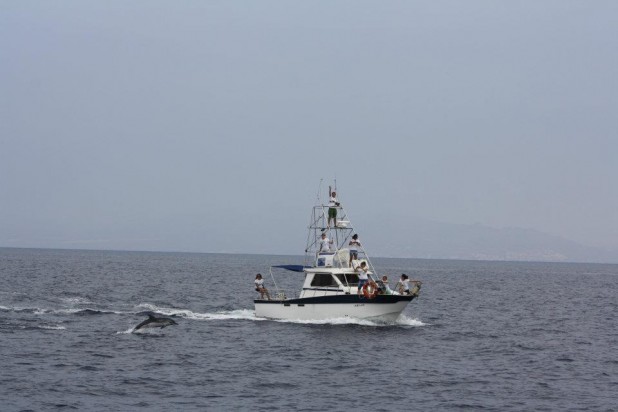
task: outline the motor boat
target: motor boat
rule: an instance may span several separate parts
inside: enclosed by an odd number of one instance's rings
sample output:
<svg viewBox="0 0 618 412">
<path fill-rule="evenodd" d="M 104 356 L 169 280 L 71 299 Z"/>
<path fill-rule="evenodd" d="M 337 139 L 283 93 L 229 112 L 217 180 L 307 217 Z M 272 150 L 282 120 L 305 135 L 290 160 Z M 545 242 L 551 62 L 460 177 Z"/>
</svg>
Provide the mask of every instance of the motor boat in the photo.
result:
<svg viewBox="0 0 618 412">
<path fill-rule="evenodd" d="M 339 203 L 322 204 L 319 192 L 316 204 L 313 208 L 309 225 L 304 265 L 274 265 L 270 267 L 270 274 L 275 287 L 274 293 L 270 294 L 261 293 L 259 298 L 254 300 L 256 317 L 275 319 L 306 320 L 318 320 L 344 318 L 368 319 L 386 322 L 394 322 L 410 302 L 420 294 L 421 281 L 399 281 L 392 291 L 388 284 L 382 281 L 362 245 L 354 244 L 356 253 L 351 252 L 350 242 L 353 238 L 354 228 L 343 206 Z M 300 272 L 304 274 L 304 281 L 300 292 L 297 297 L 289 297 L 287 292 L 278 288 L 274 273 L 282 271 Z M 366 270 L 369 280 L 358 289 L 360 270 Z M 329 208 L 337 211 L 335 219 L 329 219 Z M 323 237 L 330 241 L 330 247 L 325 251 Z"/>
</svg>

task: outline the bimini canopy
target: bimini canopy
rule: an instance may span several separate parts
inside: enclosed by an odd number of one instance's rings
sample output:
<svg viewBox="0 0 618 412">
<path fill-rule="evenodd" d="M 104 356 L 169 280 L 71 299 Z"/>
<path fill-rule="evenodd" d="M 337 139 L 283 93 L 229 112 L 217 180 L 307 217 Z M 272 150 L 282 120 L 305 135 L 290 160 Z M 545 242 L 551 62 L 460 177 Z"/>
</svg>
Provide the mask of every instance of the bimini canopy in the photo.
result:
<svg viewBox="0 0 618 412">
<path fill-rule="evenodd" d="M 299 272 L 303 272 L 305 266 L 301 265 L 276 265 L 271 267 L 280 268 L 285 269 L 290 271 Z"/>
</svg>

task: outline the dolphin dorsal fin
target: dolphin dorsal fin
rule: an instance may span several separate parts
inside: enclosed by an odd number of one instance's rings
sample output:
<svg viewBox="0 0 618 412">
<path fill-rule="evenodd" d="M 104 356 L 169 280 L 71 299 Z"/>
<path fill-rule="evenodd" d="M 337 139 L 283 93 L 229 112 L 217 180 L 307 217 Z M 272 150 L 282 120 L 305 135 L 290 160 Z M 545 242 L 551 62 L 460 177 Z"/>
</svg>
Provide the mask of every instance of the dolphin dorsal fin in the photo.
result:
<svg viewBox="0 0 618 412">
<path fill-rule="evenodd" d="M 152 320 L 157 318 L 153 315 L 154 314 L 149 313 L 151 314 L 148 314 L 149 319 Z"/>
</svg>

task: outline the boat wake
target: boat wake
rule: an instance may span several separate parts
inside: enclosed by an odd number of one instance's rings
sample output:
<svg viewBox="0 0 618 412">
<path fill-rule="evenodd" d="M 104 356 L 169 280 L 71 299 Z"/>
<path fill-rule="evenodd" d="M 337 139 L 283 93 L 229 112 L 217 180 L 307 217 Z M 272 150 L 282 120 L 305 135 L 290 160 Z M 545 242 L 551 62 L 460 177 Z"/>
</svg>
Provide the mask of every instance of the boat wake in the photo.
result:
<svg viewBox="0 0 618 412">
<path fill-rule="evenodd" d="M 142 303 L 137 307 L 147 309 L 147 310 L 168 316 L 176 316 L 196 320 L 266 320 L 264 319 L 255 317 L 254 310 L 243 309 L 228 311 L 220 311 L 209 313 L 202 313 L 196 312 L 186 309 L 172 308 L 158 307 L 158 306 L 146 303 Z"/>
<path fill-rule="evenodd" d="M 91 315 L 114 314 L 119 314 L 132 313 L 130 312 L 117 311 L 109 310 L 104 310 L 88 308 L 59 308 L 53 309 L 49 308 L 29 307 L 12 307 L 0 306 L 0 311 L 19 313 L 30 313 L 36 315 Z"/>
<path fill-rule="evenodd" d="M 414 327 L 425 326 L 428 325 L 419 320 L 408 317 L 404 315 L 400 315 L 400 317 L 394 321 L 389 322 L 387 321 L 382 321 L 378 319 L 359 319 L 347 317 L 343 318 L 335 318 L 319 320 L 272 320 L 276 322 L 315 325 L 354 325 L 376 327 Z"/>
<path fill-rule="evenodd" d="M 379 319 L 374 320 L 350 318 L 349 317 L 318 320 L 291 320 L 279 319 L 279 320 L 256 317 L 254 310 L 246 309 L 240 309 L 228 311 L 220 311 L 208 313 L 200 313 L 185 309 L 159 307 L 154 304 L 143 303 L 137 306 L 154 312 L 168 316 L 176 316 L 196 320 L 239 320 L 262 321 L 271 321 L 281 323 L 285 323 L 315 325 L 355 325 L 379 327 L 390 327 L 394 326 L 405 327 L 417 327 L 428 325 L 417 319 L 401 315 L 393 322 L 380 321 Z"/>
<path fill-rule="evenodd" d="M 0 306 L 0 311 L 30 313 L 36 315 L 64 315 L 87 316 L 116 315 L 138 315 L 147 312 L 153 312 L 161 315 L 201 321 L 224 321 L 235 320 L 258 321 L 269 321 L 281 323 L 316 325 L 355 325 L 375 327 L 415 327 L 426 326 L 427 324 L 417 319 L 402 315 L 393 322 L 387 322 L 377 319 L 335 318 L 316 320 L 299 320 L 269 319 L 255 316 L 255 310 L 249 309 L 223 310 L 219 311 L 202 313 L 182 308 L 163 307 L 148 303 L 140 303 L 134 307 L 134 310 L 119 311 L 113 310 L 102 310 L 87 308 L 71 308 L 53 309 L 33 307 L 12 307 Z M 124 331 L 116 332 L 122 334 L 133 332 L 133 327 Z M 52 326 L 47 329 L 66 329 L 62 326 Z"/>
</svg>

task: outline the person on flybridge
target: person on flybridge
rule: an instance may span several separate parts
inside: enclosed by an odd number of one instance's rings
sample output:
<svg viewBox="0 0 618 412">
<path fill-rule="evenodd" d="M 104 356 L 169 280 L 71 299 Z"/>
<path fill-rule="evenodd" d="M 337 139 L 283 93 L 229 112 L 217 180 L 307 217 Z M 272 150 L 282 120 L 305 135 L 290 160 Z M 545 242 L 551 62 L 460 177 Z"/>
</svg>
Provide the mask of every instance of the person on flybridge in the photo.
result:
<svg viewBox="0 0 618 412">
<path fill-rule="evenodd" d="M 358 234 L 354 234 L 351 239 L 349 243 L 350 256 L 349 261 L 349 266 L 352 267 L 352 261 L 358 259 L 358 251 L 361 247 L 361 243 L 358 239 Z"/>
<path fill-rule="evenodd" d="M 328 239 L 325 232 L 321 234 L 321 238 L 319 241 L 319 248 L 318 253 L 325 252 L 330 252 L 331 246 L 333 244 L 333 240 Z"/>
<path fill-rule="evenodd" d="M 333 222 L 333 227 L 336 227 L 337 219 L 337 209 L 340 205 L 336 197 L 336 192 L 331 190 L 333 189 L 329 185 L 329 198 L 330 196 L 329 202 L 328 217 L 328 221 L 327 226 L 330 227 L 331 218 Z"/>
</svg>

